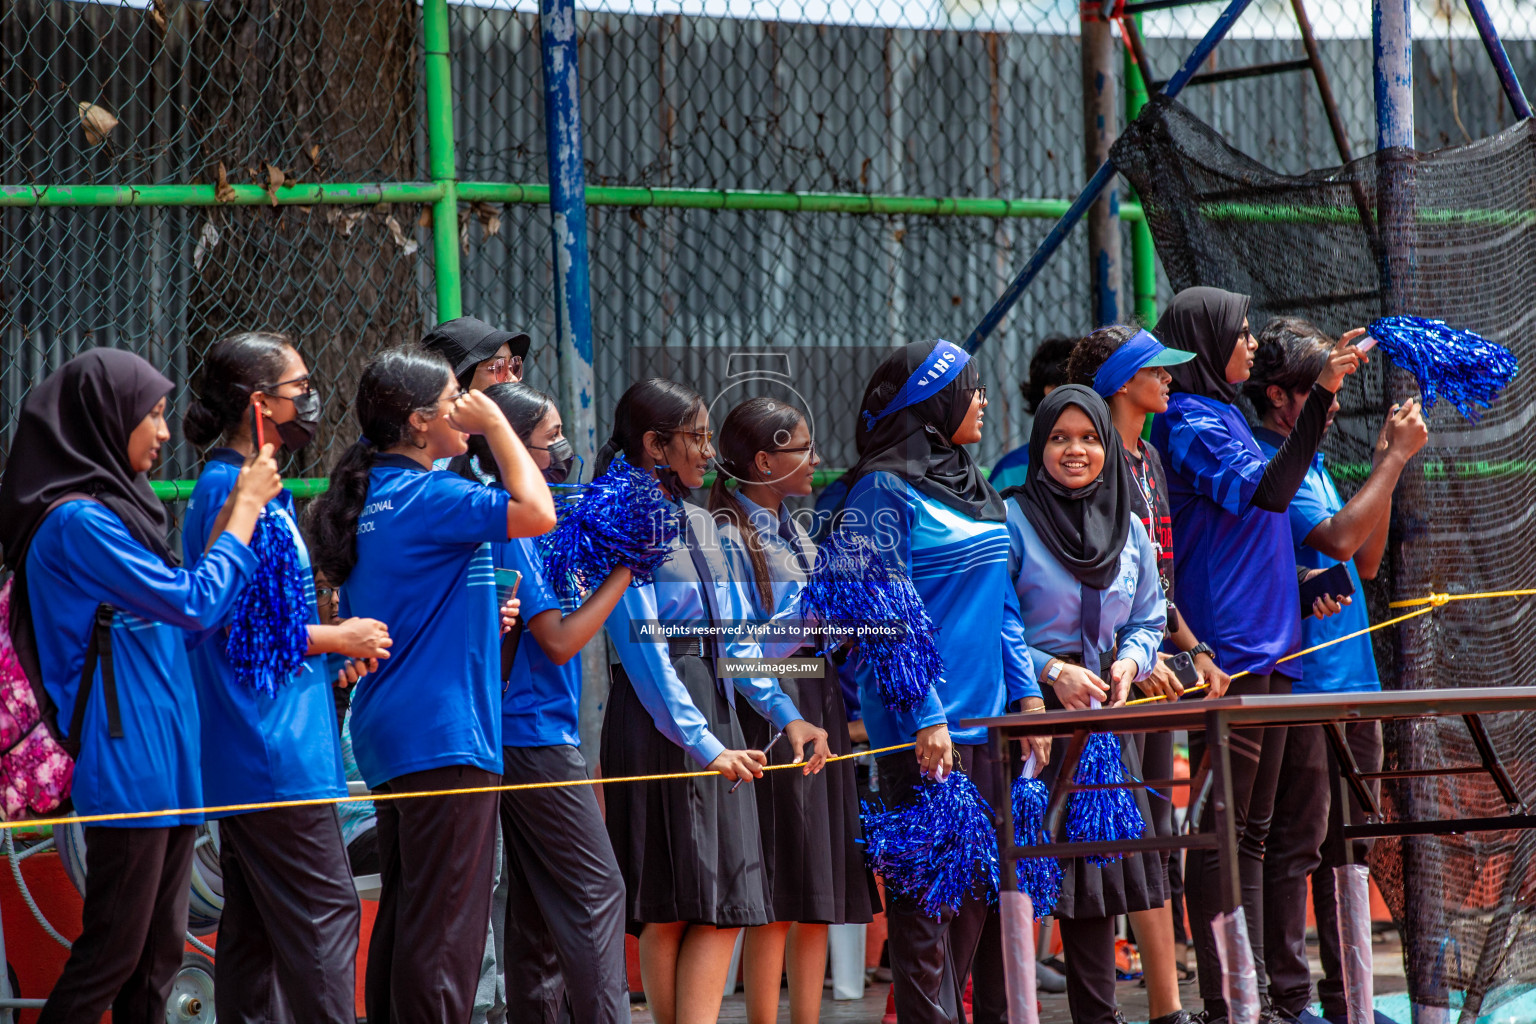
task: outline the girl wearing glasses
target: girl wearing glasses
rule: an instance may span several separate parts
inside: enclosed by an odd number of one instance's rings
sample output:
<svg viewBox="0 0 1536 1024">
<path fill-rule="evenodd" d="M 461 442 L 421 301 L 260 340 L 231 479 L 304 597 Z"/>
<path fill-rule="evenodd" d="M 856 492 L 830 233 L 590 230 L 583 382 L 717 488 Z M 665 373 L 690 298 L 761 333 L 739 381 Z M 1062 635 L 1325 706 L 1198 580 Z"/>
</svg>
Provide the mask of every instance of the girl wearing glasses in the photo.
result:
<svg viewBox="0 0 1536 1024">
<path fill-rule="evenodd" d="M 495 403 L 476 390 L 464 394 L 443 356 L 419 348 L 386 350 L 364 369 L 354 403 L 363 437 L 346 449 L 308 515 L 316 564 L 342 590 L 343 612 L 388 621 L 394 643 L 388 659 L 359 683 L 350 714 L 353 748 L 362 777 L 375 792 L 401 793 L 495 786 L 502 770 L 498 613 L 491 545 L 553 528 L 553 500 L 539 470 Z M 497 822 L 497 793 L 376 801 L 382 892 L 370 946 L 365 994 L 369 1020 L 468 1021 L 488 932 Z M 483 435 L 504 487 L 488 487 L 451 473 L 430 471 L 434 460 L 463 454 L 469 434 Z"/>
<path fill-rule="evenodd" d="M 940 779 L 961 763 L 989 803 L 1009 796 L 992 791 L 992 773 L 984 768 L 986 729 L 958 729 L 959 720 L 1001 715 L 1011 699 L 1021 699 L 1029 711 L 1044 707 L 1023 640 L 1017 602 L 1009 578 L 1009 544 L 1003 500 L 983 476 L 966 447 L 980 441 L 986 402 L 976 366 L 961 348 L 943 340 L 906 345 L 876 369 L 865 391 L 858 426 L 859 461 L 849 473 L 848 497 L 833 522 L 870 539 L 891 561 L 906 569 L 934 624 L 945 673 L 916 712 L 894 712 L 884 706 L 871 673 L 859 672 L 861 702 L 872 748 L 915 742 L 915 748 L 878 757 L 879 788 L 888 803 L 901 803 L 925 777 Z M 898 1017 L 904 1022 L 935 1024 L 963 1020 L 962 997 L 988 911 L 987 900 L 974 897 L 938 918 L 928 916 L 914 896 L 888 893 L 889 946 Z"/>
<path fill-rule="evenodd" d="M 1201 286 L 1178 293 L 1160 319 L 1155 333 L 1168 347 L 1195 353 L 1194 360 L 1171 367 L 1172 385 L 1167 411 L 1154 420 L 1152 442 L 1166 456 L 1174 542 L 1179 554 L 1175 569 L 1179 616 L 1212 650 L 1216 663 L 1234 676 L 1228 694 L 1288 694 L 1300 663 L 1278 659 L 1300 647 L 1299 589 L 1286 511 L 1305 478 L 1324 433 L 1335 393 L 1366 357 L 1344 339 L 1332 348 L 1288 436 L 1273 457 L 1266 457 L 1237 402 L 1237 386 L 1248 380 L 1258 346 L 1248 323 L 1249 297 Z M 1233 731 L 1232 792 L 1246 933 L 1234 927 L 1228 942 L 1249 941 L 1255 964 L 1263 964 L 1263 857 L 1285 745 L 1284 728 Z M 1186 862 L 1186 893 L 1206 1019 L 1213 1024 L 1228 1018 L 1212 921 L 1221 908 L 1216 851 L 1190 850 Z M 1191 763 L 1198 766 L 1204 754 L 1203 735 L 1191 738 Z M 1214 827 L 1214 804 L 1208 800 L 1200 826 L 1203 832 Z M 1259 971 L 1259 990 L 1265 996 L 1265 974 Z"/>
<path fill-rule="evenodd" d="M 742 958 L 749 1024 L 776 1022 L 787 947 L 791 1019 L 798 1024 L 813 1024 L 819 1018 L 827 951 L 828 924 L 869 923 L 878 899 L 859 847 L 859 805 L 853 761 L 842 761 L 809 780 L 784 770 L 767 775 L 756 785 L 765 867 L 769 879 L 774 923 L 748 929 Z M 785 504 L 787 496 L 810 496 L 819 459 L 806 419 L 795 407 L 761 396 L 739 404 L 724 420 L 719 440 L 718 473 L 708 500 L 736 578 L 743 581 L 752 620 L 798 626 L 797 599 L 815 563 L 816 547 Z M 825 679 L 782 677 L 779 685 L 811 723 L 825 730 L 834 756 L 852 753 L 846 711 L 835 671 L 829 662 Z M 771 764 L 787 764 L 793 757 L 782 744 L 773 744 L 772 727 L 738 698 L 738 711 L 747 743 L 766 752 Z M 817 644 L 797 637 L 763 643 L 767 657 L 813 656 Z"/>
<path fill-rule="evenodd" d="M 231 1020 L 272 1016 L 285 1001 L 298 1019 L 340 1023 L 354 1018 L 354 980 L 359 911 L 336 808 L 325 805 L 246 812 L 221 818 L 220 858 L 225 904 L 220 927 L 220 959 L 227 969 L 216 995 L 216 1011 Z M 214 631 L 189 651 L 203 733 L 203 792 L 210 806 L 346 796 L 330 675 L 323 654 L 335 653 L 354 660 L 353 675 L 388 657 L 391 643 L 385 623 L 363 617 L 323 626 L 316 600 L 306 593 L 311 657 L 269 697 L 238 680 L 225 651 L 226 630 Z M 218 517 L 257 443 L 252 434 L 253 413 L 265 423 L 263 434 L 291 455 L 313 439 L 322 411 L 304 361 L 285 335 L 245 331 L 220 340 L 207 352 L 184 426 L 188 440 L 202 447 L 214 442 L 187 508 L 182 537 L 190 565 L 203 559 Z M 297 526 L 293 495 L 284 489 L 264 509 L 291 533 L 303 578 L 312 579 L 309 552 Z"/>
<path fill-rule="evenodd" d="M 593 786 L 502 792 L 500 818 L 508 868 L 504 962 L 508 1021 L 557 1021 L 568 999 L 572 1024 L 627 1024 L 631 1016 L 624 953 L 624 886 Z M 503 781 L 512 784 L 586 780 L 590 773 L 580 751 L 579 714 L 582 681 L 581 650 L 599 631 L 632 580 L 630 570 L 620 567 L 567 614 L 547 581 L 534 538 L 520 538 L 493 546 L 494 565 L 521 573 L 517 594 L 523 626 L 501 700 Z M 500 409 L 551 486 L 565 482 L 573 461 L 573 448 L 563 435 L 560 413 L 549 396 L 523 383 L 494 384 L 484 394 Z M 453 460 L 453 469 L 498 488 L 502 479 L 484 437 L 471 436 L 468 453 Z"/>
<path fill-rule="evenodd" d="M 524 361 L 530 348 L 530 337 L 525 333 L 500 330 L 474 317 L 464 316 L 440 324 L 421 340 L 426 348 L 441 353 L 452 365 L 454 375 L 463 391 L 484 390 L 498 383 L 522 381 Z"/>
<path fill-rule="evenodd" d="M 642 979 L 650 1010 L 660 1024 L 690 1024 L 717 1019 L 738 930 L 773 920 L 760 840 L 755 787 L 733 785 L 762 776 L 765 753 L 748 747 L 732 696 L 737 690 L 778 730 L 805 774 L 819 772 L 828 754 L 826 732 L 810 723 L 772 678 L 721 678 L 718 656 L 760 658 L 759 644 L 716 634 L 749 619 L 748 602 L 723 553 L 712 516 L 685 498 L 701 485 L 714 452 L 706 405 L 696 393 L 674 382 L 654 377 L 629 387 L 615 410 L 613 435 L 598 454 L 599 475 L 620 451 L 632 465 L 652 473 L 683 514 L 683 535 L 651 584 L 626 589 L 608 623 L 609 640 L 617 656 L 602 736 L 602 772 L 609 777 L 711 770 L 728 779 L 696 778 L 606 789 L 607 829 L 626 883 L 628 929 L 638 936 Z M 636 633 L 641 624 L 700 624 L 700 633 L 657 640 Z"/>
</svg>

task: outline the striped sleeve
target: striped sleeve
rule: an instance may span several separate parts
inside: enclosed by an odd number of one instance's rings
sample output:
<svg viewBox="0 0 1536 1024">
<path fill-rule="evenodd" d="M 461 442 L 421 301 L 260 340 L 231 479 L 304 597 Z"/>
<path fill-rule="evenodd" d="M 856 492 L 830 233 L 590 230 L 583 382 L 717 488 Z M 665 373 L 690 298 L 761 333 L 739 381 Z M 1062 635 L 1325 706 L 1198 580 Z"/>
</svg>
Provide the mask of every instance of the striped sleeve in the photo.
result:
<svg viewBox="0 0 1536 1024">
<path fill-rule="evenodd" d="M 1266 463 L 1232 434 L 1229 425 L 1211 411 L 1191 404 L 1177 410 L 1169 409 L 1167 454 L 1175 471 L 1197 492 L 1210 499 L 1234 516 L 1241 516 L 1250 504 L 1263 476 Z"/>
</svg>

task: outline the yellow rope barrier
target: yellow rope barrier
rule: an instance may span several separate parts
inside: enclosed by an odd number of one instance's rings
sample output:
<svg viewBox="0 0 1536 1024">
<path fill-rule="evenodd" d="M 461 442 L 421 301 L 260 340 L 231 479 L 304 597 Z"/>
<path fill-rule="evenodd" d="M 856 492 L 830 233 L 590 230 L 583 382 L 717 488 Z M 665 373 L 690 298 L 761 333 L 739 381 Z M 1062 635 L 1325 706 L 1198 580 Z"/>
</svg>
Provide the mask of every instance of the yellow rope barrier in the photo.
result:
<svg viewBox="0 0 1536 1024">
<path fill-rule="evenodd" d="M 655 775 L 619 777 L 502 785 L 448 790 L 389 793 L 205 807 L 5 821 L 0 821 L 0 830 L 149 819 L 158 817 L 238 813 L 295 807 L 542 789 L 710 777 L 720 774 L 712 770 Z M 1455 595 L 1436 593 L 1424 598 L 1390 602 L 1390 608 L 1419 607 L 1413 611 L 1283 657 L 1278 662 L 1284 662 L 1425 614 L 1454 601 L 1536 595 L 1536 588 Z M 827 763 L 873 756 L 914 747 L 915 743 L 906 743 L 828 758 Z M 1127 706 L 1142 705 L 1167 699 L 1163 694 L 1127 702 Z M 764 772 L 804 766 L 803 764 L 764 765 Z M 1183 692 L 1191 693 L 1208 687 L 1202 683 Z M 1234 674 L 1231 678 L 1236 679 L 1251 674 L 1245 671 Z"/>
<path fill-rule="evenodd" d="M 239 813 L 262 810 L 417 798 L 577 787 L 605 784 L 676 780 L 717 776 L 719 772 L 707 770 L 654 775 L 568 780 L 429 791 L 416 791 L 253 803 L 210 807 L 190 808 L 5 821 L 0 821 L 0 830 L 148 819 L 157 817 Z M 829 757 L 827 764 L 912 748 L 915 743 L 905 743 L 866 751 Z M 805 767 L 803 762 L 763 765 L 763 772 Z"/>
</svg>

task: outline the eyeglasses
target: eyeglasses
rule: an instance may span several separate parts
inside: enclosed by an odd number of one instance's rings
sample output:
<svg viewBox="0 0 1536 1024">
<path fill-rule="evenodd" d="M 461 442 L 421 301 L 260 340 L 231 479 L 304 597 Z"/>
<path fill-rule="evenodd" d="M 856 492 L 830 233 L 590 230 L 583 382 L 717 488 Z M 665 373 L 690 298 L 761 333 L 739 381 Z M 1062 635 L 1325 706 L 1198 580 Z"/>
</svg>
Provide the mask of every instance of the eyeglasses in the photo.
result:
<svg viewBox="0 0 1536 1024">
<path fill-rule="evenodd" d="M 329 587 L 317 587 L 315 593 L 318 602 L 325 602 L 331 599 L 336 592 L 335 588 Z"/>
<path fill-rule="evenodd" d="M 679 430 L 676 432 L 692 438 L 702 446 L 711 444 L 715 436 L 714 430 Z"/>
<path fill-rule="evenodd" d="M 975 388 L 974 392 L 980 401 L 986 402 L 987 388 L 984 384 Z"/>
<path fill-rule="evenodd" d="M 801 454 L 809 456 L 814 456 L 818 449 L 815 441 L 812 441 L 804 446 L 790 447 L 782 447 L 771 449 L 769 453 Z"/>
<path fill-rule="evenodd" d="M 514 355 L 509 357 L 497 357 L 482 364 L 494 379 L 499 383 L 504 383 L 510 380 L 521 380 L 523 372 L 523 357 Z"/>
<path fill-rule="evenodd" d="M 300 385 L 300 394 L 309 393 L 312 389 L 311 379 L 310 375 L 306 374 L 305 375 L 287 380 L 277 382 L 264 390 L 274 391 L 278 388 L 290 384 L 296 384 Z"/>
</svg>

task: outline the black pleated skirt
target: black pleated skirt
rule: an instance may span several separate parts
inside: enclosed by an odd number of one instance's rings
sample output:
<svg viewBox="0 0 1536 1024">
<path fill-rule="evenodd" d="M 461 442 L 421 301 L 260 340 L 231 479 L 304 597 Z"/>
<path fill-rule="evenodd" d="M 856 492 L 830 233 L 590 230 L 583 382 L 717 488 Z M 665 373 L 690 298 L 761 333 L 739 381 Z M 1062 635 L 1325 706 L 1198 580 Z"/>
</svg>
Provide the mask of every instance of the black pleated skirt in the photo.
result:
<svg viewBox="0 0 1536 1024">
<path fill-rule="evenodd" d="M 820 774 L 806 776 L 794 768 L 766 773 L 755 783 L 763 853 L 776 920 L 833 924 L 870 922 L 879 905 L 878 890 L 863 858 L 855 761 L 829 763 Z M 834 756 L 852 753 L 846 711 L 836 676 L 824 679 L 786 678 L 779 683 L 806 721 L 828 731 L 828 744 Z M 738 694 L 737 711 L 748 746 L 759 750 L 772 739 L 775 729 Z M 795 759 L 789 743 L 781 738 L 768 752 L 770 764 L 789 764 Z"/>
<path fill-rule="evenodd" d="M 719 776 L 605 786 L 606 825 L 626 887 L 627 930 L 637 936 L 645 923 L 685 922 L 730 927 L 763 925 L 773 920 L 760 840 L 755 786 L 743 785 L 731 794 L 731 784 Z M 681 749 L 661 734 L 634 691 L 622 666 L 615 665 L 601 739 L 601 770 L 606 777 L 698 771 L 700 767 Z M 696 656 L 674 658 L 675 670 L 716 737 L 730 749 L 747 747 L 732 702 L 717 689 L 711 664 Z"/>
<path fill-rule="evenodd" d="M 1081 858 L 1063 862 L 1064 876 L 1055 916 L 1071 919 L 1086 919 L 1108 917 L 1162 906 L 1166 879 L 1165 862 L 1160 854 L 1156 851 L 1125 855 L 1103 867 L 1098 867 Z M 1144 779 L 1139 752 L 1131 737 L 1121 737 L 1122 760 L 1127 778 Z M 1053 782 L 1066 746 L 1066 740 L 1057 740 L 1052 744 L 1051 763 L 1040 776 L 1049 787 Z M 1149 823 L 1145 835 L 1153 835 L 1153 818 L 1145 789 L 1131 789 L 1144 820 Z M 1061 707 L 1051 687 L 1042 687 L 1047 706 L 1053 709 Z"/>
</svg>

